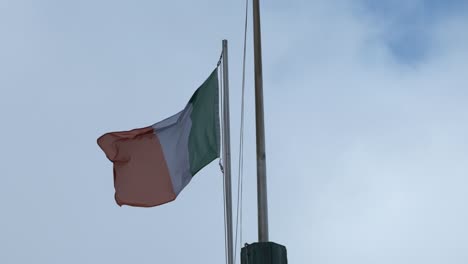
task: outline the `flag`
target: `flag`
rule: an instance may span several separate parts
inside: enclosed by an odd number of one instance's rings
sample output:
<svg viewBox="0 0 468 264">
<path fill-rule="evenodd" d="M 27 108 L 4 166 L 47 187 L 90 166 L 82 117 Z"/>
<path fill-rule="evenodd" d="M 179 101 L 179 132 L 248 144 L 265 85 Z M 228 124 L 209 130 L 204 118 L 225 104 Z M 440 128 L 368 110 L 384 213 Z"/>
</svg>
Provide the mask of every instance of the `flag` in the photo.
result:
<svg viewBox="0 0 468 264">
<path fill-rule="evenodd" d="M 172 116 L 151 126 L 135 129 L 128 131 L 106 133 L 97 140 L 98 144 L 108 158 L 113 164 L 115 199 L 118 205 L 127 205 L 145 207 L 157 206 L 174 200 L 197 172 L 219 156 L 220 148 L 219 104 L 218 77 L 216 68 L 208 78 L 195 92 L 183 110 Z"/>
</svg>

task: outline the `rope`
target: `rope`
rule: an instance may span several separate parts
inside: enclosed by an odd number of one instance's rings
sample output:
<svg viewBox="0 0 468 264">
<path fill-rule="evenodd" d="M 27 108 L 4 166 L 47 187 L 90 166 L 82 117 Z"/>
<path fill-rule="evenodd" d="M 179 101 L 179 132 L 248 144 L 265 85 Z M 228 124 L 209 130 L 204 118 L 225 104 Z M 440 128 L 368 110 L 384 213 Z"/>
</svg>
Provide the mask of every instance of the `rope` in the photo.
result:
<svg viewBox="0 0 468 264">
<path fill-rule="evenodd" d="M 220 67 L 221 63 L 222 63 L 223 53 L 222 51 L 219 59 L 217 63 L 217 67 Z"/>
<path fill-rule="evenodd" d="M 218 68 L 219 69 L 218 74 L 219 86 L 220 86 L 218 90 L 218 99 L 219 107 L 220 111 L 218 112 L 220 121 L 220 124 L 223 124 L 223 114 L 222 112 L 224 108 L 223 107 L 223 90 L 224 92 L 223 85 L 223 78 L 221 78 L 223 69 L 221 63 L 222 65 L 223 52 L 221 52 L 216 68 Z M 224 138 L 223 131 L 224 130 L 220 129 L 220 153 L 224 153 L 222 152 L 222 148 L 224 145 Z M 220 170 L 224 177 L 224 170 L 222 156 L 220 154 L 219 163 Z"/>
<path fill-rule="evenodd" d="M 243 50 L 242 76 L 241 108 L 240 123 L 239 155 L 238 174 L 237 206 L 236 211 L 236 219 L 235 242 L 234 259 L 234 263 L 236 263 L 238 240 L 238 234 L 239 236 L 239 244 L 242 245 L 242 214 L 243 192 L 243 162 L 244 130 L 244 109 L 245 87 L 245 77 L 246 55 L 247 32 L 248 28 L 248 12 L 249 0 L 246 0 L 245 9 L 244 37 Z"/>
</svg>

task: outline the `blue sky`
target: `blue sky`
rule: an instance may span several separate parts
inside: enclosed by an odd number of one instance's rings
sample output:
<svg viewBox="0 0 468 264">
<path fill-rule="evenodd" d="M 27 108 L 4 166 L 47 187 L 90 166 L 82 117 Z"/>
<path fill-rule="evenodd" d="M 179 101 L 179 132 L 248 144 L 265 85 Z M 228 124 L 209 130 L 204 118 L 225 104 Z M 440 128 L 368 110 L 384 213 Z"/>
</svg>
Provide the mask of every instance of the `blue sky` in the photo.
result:
<svg viewBox="0 0 468 264">
<path fill-rule="evenodd" d="M 468 5 L 468 1 L 437 1 L 433 0 L 429 1 L 400 1 L 364 1 L 364 12 L 369 12 L 374 19 L 379 22 L 387 25 L 385 30 L 386 36 L 384 37 L 393 55 L 403 62 L 416 64 L 424 60 L 426 56 L 430 55 L 432 33 L 433 27 L 442 21 L 455 15 L 462 15 L 466 12 Z"/>
<path fill-rule="evenodd" d="M 468 262 L 468 195 L 466 191 L 468 170 L 468 81 L 466 74 L 468 55 L 468 1 L 377 1 L 326 0 L 320 1 L 262 1 L 262 20 L 267 157 L 271 239 L 288 247 L 290 263 L 390 263 L 461 264 Z M 112 167 L 96 144 L 97 137 L 106 132 L 150 125 L 181 110 L 193 92 L 217 64 L 223 38 L 229 39 L 230 53 L 233 156 L 237 157 L 238 141 L 244 2 L 204 0 L 192 1 L 52 1 L 0 0 L 0 117 L 2 129 L 0 161 L 2 213 L 0 220 L 0 263 L 221 263 L 224 259 L 222 180 L 216 161 L 200 172 L 174 203 L 150 209 L 118 207 L 113 200 Z M 249 34 L 247 74 L 245 160 L 245 191 L 243 243 L 256 241 L 255 159 L 252 38 Z"/>
</svg>

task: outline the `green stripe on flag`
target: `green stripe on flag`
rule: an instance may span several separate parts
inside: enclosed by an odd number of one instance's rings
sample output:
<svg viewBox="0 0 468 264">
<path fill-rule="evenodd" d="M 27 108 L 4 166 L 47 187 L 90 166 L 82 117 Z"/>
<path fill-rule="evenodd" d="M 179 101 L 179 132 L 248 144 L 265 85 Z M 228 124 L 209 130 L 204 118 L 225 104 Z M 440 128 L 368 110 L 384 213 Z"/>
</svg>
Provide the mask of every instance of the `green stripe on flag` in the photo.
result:
<svg viewBox="0 0 468 264">
<path fill-rule="evenodd" d="M 219 156 L 220 149 L 219 120 L 219 102 L 218 79 L 218 73 L 216 68 L 209 77 L 197 90 L 192 97 L 189 102 L 192 106 L 191 120 L 192 124 L 188 142 L 190 165 L 190 170 L 193 177 L 196 173 L 201 169 Z"/>
</svg>

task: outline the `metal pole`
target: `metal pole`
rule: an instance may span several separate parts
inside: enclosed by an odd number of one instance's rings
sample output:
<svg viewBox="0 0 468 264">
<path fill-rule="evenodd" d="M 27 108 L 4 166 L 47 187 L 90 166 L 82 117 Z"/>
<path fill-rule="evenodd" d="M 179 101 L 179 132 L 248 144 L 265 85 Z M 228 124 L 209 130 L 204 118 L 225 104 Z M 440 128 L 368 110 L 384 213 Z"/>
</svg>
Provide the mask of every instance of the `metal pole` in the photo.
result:
<svg viewBox="0 0 468 264">
<path fill-rule="evenodd" d="M 228 44 L 227 40 L 222 40 L 223 62 L 223 72 L 222 70 L 223 78 L 223 133 L 224 137 L 223 146 L 223 157 L 224 179 L 225 201 L 225 213 L 227 229 L 226 231 L 227 259 L 227 264 L 233 264 L 233 240 L 232 217 L 232 202 L 231 179 L 231 160 L 230 137 L 230 125 L 229 102 L 229 92 L 228 69 Z"/>
<path fill-rule="evenodd" d="M 264 112 L 263 99 L 262 59 L 261 50 L 260 8 L 258 0 L 253 0 L 253 15 L 254 51 L 255 77 L 255 104 L 256 118 L 257 164 L 257 192 L 258 214 L 258 230 L 259 242 L 269 242 L 268 223 L 268 209 L 267 192 L 266 169 L 265 144 Z"/>
</svg>

